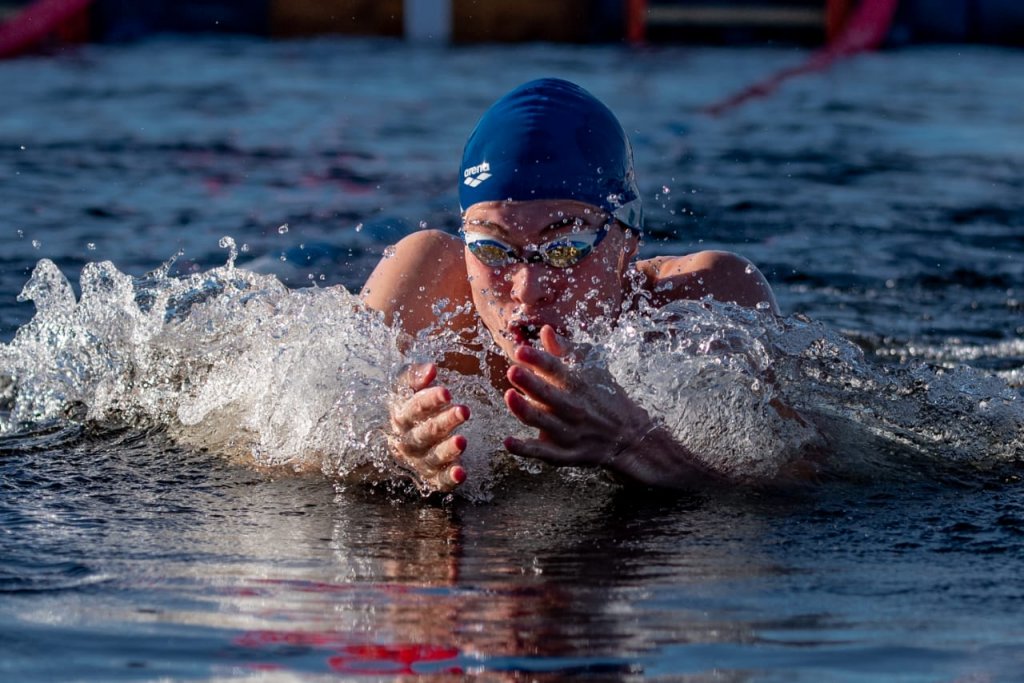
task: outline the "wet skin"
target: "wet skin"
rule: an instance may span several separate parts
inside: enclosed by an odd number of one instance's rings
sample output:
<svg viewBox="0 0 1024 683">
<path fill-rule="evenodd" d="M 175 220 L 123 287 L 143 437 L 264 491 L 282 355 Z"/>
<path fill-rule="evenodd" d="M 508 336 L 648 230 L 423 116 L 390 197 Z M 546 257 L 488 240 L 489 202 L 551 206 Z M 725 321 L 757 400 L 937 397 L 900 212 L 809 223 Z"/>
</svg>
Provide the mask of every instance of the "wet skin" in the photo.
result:
<svg viewBox="0 0 1024 683">
<path fill-rule="evenodd" d="M 371 274 L 361 294 L 365 303 L 413 335 L 436 322 L 435 304 L 445 301 L 450 325 L 457 332 L 474 330 L 481 321 L 503 353 L 492 362 L 491 382 L 504 393 L 505 406 L 520 422 L 537 430 L 536 439 L 505 439 L 508 451 L 555 465 L 600 466 L 628 481 L 649 485 L 686 488 L 714 481 L 718 478 L 701 466 L 698 458 L 664 430 L 604 370 L 575 363 L 581 352 L 567 336 L 574 324 L 581 326 L 598 317 L 616 319 L 626 299 L 644 291 L 656 307 L 675 300 L 709 297 L 751 307 L 762 304 L 777 312 L 774 296 L 762 275 L 747 260 L 730 253 L 711 251 L 632 262 L 638 246 L 636 234 L 614 223 L 606 236 L 584 260 L 569 268 L 557 268 L 542 262 L 517 262 L 497 267 L 484 265 L 455 237 L 436 231 L 422 231 L 404 238 Z M 392 425 L 391 451 L 399 464 L 414 474 L 422 488 L 449 491 L 466 479 L 459 460 L 468 443 L 456 430 L 471 417 L 466 406 L 455 403 L 447 388 L 436 384 L 437 366 L 430 363 L 412 366 L 402 377 L 409 395 L 391 407 Z M 528 255 L 542 244 L 577 231 L 593 231 L 609 220 L 602 210 L 573 200 L 539 200 L 524 202 L 486 202 L 469 207 L 464 216 L 464 229 L 484 233 Z M 452 356 L 443 363 L 461 372 L 480 371 Z"/>
</svg>

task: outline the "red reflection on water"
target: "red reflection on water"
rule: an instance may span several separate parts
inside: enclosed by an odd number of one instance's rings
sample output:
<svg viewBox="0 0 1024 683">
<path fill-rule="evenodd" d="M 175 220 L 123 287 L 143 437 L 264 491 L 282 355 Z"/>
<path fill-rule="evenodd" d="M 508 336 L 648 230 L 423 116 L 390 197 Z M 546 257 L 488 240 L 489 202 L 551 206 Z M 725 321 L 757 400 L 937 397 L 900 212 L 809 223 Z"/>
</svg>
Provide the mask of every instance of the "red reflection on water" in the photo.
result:
<svg viewBox="0 0 1024 683">
<path fill-rule="evenodd" d="M 350 645 L 343 648 L 343 654 L 328 658 L 328 664 L 331 669 L 339 672 L 365 674 L 386 673 L 416 673 L 413 667 L 418 664 L 443 661 L 456 658 L 459 653 L 458 649 L 451 647 L 422 644 L 404 644 L 384 645 L 368 644 L 366 645 Z M 459 666 L 450 666 L 436 673 L 457 674 L 462 672 Z"/>
<path fill-rule="evenodd" d="M 233 639 L 235 645 L 246 648 L 257 649 L 284 645 L 327 649 L 334 653 L 326 659 L 328 667 L 334 671 L 358 674 L 397 673 L 417 673 L 413 668 L 418 665 L 456 659 L 460 653 L 457 647 L 441 646 L 424 643 L 400 643 L 394 644 L 352 643 L 347 633 L 259 630 L 246 632 Z M 432 672 L 440 674 L 462 674 L 461 667 L 454 665 Z M 281 669 L 280 664 L 258 663 L 250 667 L 262 670 Z"/>
</svg>

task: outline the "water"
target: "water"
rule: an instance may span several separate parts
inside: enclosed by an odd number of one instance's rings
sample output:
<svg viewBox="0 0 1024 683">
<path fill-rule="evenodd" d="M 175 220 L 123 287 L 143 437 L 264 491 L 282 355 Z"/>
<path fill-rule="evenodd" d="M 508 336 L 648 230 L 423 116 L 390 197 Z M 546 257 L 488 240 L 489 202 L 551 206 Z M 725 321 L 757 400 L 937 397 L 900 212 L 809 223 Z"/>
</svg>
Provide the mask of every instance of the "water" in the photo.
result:
<svg viewBox="0 0 1024 683">
<path fill-rule="evenodd" d="M 772 97 L 714 119 L 699 110 L 806 54 L 790 50 L 473 47 L 439 50 L 372 41 L 267 42 L 189 39 L 90 48 L 74 54 L 0 64 L 8 105 L 0 119 L 2 397 L 0 454 L 0 678 L 6 680 L 285 680 L 479 677 L 488 680 L 1010 681 L 1022 678 L 1024 503 L 1021 494 L 1024 250 L 1022 52 L 979 48 L 918 49 L 868 56 L 787 85 Z M 733 491 L 652 494 L 617 487 L 586 472 L 552 472 L 490 455 L 511 425 L 478 383 L 458 384 L 482 424 L 471 433 L 470 486 L 447 502 L 349 482 L 353 474 L 386 461 L 379 442 L 380 404 L 401 364 L 390 329 L 356 310 L 345 288 L 356 290 L 386 246 L 420 225 L 454 229 L 457 155 L 472 123 L 492 99 L 523 80 L 542 75 L 571 77 L 607 101 L 632 133 L 650 228 L 645 254 L 725 247 L 751 257 L 771 279 L 787 318 L 780 322 L 721 307 L 682 306 L 651 324 L 635 318 L 596 341 L 614 375 L 686 440 L 702 439 L 711 459 L 748 484 Z M 816 452 L 817 485 L 781 490 L 753 486 L 803 447 Z M 817 430 L 769 419 L 772 397 L 796 406 Z M 438 345 L 423 341 L 411 355 L 430 358 Z"/>
</svg>

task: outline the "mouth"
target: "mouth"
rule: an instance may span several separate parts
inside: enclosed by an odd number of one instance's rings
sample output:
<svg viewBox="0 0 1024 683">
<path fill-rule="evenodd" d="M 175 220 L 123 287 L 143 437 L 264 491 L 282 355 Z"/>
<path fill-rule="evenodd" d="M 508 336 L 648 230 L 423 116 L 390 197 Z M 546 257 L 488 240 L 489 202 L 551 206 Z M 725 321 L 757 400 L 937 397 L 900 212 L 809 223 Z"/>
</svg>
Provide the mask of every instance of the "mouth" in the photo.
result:
<svg viewBox="0 0 1024 683">
<path fill-rule="evenodd" d="M 531 345 L 539 339 L 540 330 L 545 323 L 535 320 L 518 319 L 511 322 L 507 328 L 509 337 L 515 344 L 529 344 Z"/>
</svg>

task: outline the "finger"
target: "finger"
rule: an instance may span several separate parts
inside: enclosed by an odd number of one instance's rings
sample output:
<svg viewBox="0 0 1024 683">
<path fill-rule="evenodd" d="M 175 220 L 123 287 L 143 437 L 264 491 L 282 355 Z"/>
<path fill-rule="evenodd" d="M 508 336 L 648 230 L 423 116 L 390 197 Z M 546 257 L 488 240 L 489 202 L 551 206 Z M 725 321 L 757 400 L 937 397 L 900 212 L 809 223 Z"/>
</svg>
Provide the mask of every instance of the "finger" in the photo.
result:
<svg viewBox="0 0 1024 683">
<path fill-rule="evenodd" d="M 438 491 L 446 492 L 451 490 L 465 481 L 466 475 L 465 469 L 458 465 L 454 465 L 439 474 L 436 480 Z"/>
<path fill-rule="evenodd" d="M 508 452 L 518 456 L 539 460 L 553 465 L 568 466 L 582 464 L 582 460 L 578 454 L 570 450 L 547 441 L 536 439 L 524 440 L 511 437 L 507 437 L 504 442 L 504 446 Z"/>
<path fill-rule="evenodd" d="M 408 386 L 415 392 L 419 391 L 429 386 L 435 380 L 437 373 L 437 369 L 435 363 L 412 363 L 401 373 L 400 382 Z"/>
<path fill-rule="evenodd" d="M 392 418 L 397 428 L 403 431 L 409 429 L 435 415 L 449 405 L 452 396 L 446 387 L 430 387 L 416 392 L 410 399 L 395 407 L 392 412 Z"/>
<path fill-rule="evenodd" d="M 557 356 L 545 350 L 539 349 L 526 345 L 516 347 L 513 351 L 513 360 L 518 363 L 527 366 L 553 383 L 564 386 L 568 384 L 569 378 L 569 370 L 565 363 Z"/>
<path fill-rule="evenodd" d="M 558 334 L 551 325 L 546 324 L 541 328 L 539 336 L 543 349 L 552 354 L 560 358 L 566 356 L 571 350 L 571 345 L 567 339 Z"/>
<path fill-rule="evenodd" d="M 424 464 L 430 467 L 437 469 L 447 468 L 451 465 L 455 463 L 464 451 L 467 445 L 467 439 L 461 435 L 456 435 L 441 443 L 430 451 L 423 459 Z"/>
<path fill-rule="evenodd" d="M 569 435 L 572 431 L 571 427 L 557 416 L 538 407 L 513 389 L 509 389 L 504 396 L 506 404 L 512 414 L 525 425 L 534 427 L 548 433 L 550 437 L 558 443 L 564 444 L 570 442 Z"/>
<path fill-rule="evenodd" d="M 561 359 L 568 364 L 585 360 L 591 348 L 590 344 L 576 343 L 572 342 L 569 338 L 559 333 L 551 325 L 545 325 L 541 330 L 539 337 L 542 343 L 542 348 L 551 354 Z"/>
<path fill-rule="evenodd" d="M 441 413 L 418 424 L 407 432 L 402 438 L 402 442 L 411 449 L 419 451 L 425 451 L 431 449 L 447 437 L 456 428 L 467 420 L 470 415 L 469 407 L 462 405 L 456 405 Z"/>
<path fill-rule="evenodd" d="M 520 366 L 511 366 L 507 372 L 507 377 L 514 387 L 519 389 L 535 402 L 545 405 L 554 413 L 563 419 L 572 422 L 577 422 L 582 418 L 583 412 L 577 401 L 565 391 L 544 380 L 529 370 Z"/>
</svg>

